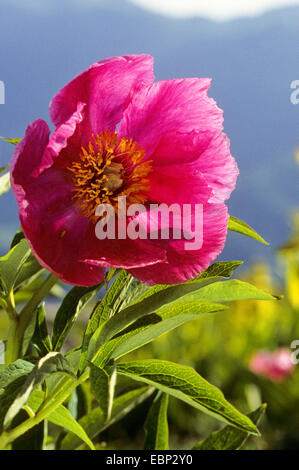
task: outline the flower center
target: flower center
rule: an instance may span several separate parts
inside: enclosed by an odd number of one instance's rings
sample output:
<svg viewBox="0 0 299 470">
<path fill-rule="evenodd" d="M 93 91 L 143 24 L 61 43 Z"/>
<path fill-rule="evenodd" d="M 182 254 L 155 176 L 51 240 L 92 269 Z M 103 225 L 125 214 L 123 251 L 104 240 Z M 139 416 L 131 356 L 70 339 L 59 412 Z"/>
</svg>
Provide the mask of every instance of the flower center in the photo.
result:
<svg viewBox="0 0 299 470">
<path fill-rule="evenodd" d="M 146 193 L 149 189 L 149 180 L 148 176 L 152 169 L 150 161 L 144 161 L 145 157 L 145 150 L 131 139 L 118 138 L 117 133 L 111 133 L 108 129 L 99 135 L 93 136 L 87 147 L 81 149 L 80 159 L 74 162 L 68 169 L 72 174 L 74 185 L 74 200 L 79 212 L 93 221 L 97 221 L 95 214 L 97 206 L 101 204 L 111 204 L 117 212 L 118 197 L 125 196 L 127 205 L 138 203 L 142 204 L 147 201 L 147 197 Z"/>
</svg>

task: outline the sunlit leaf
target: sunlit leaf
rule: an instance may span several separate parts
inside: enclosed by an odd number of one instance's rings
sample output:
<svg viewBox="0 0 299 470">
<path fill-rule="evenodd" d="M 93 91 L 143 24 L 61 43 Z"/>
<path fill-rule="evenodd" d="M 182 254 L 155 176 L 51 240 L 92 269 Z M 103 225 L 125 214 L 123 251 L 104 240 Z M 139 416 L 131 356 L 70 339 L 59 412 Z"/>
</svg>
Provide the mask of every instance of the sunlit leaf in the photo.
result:
<svg viewBox="0 0 299 470">
<path fill-rule="evenodd" d="M 144 382 L 155 387 L 164 392 L 175 397 L 204 412 L 247 432 L 259 435 L 258 431 L 250 419 L 241 413 L 229 403 L 225 399 L 222 392 L 216 387 L 212 385 L 204 379 L 193 369 L 189 367 L 162 360 L 151 359 L 117 364 L 117 372 L 138 381 Z"/>
<path fill-rule="evenodd" d="M 168 424 L 167 417 L 168 399 L 168 395 L 161 392 L 160 391 L 154 399 L 147 416 L 145 424 L 146 437 L 144 446 L 144 450 L 168 450 Z"/>
</svg>

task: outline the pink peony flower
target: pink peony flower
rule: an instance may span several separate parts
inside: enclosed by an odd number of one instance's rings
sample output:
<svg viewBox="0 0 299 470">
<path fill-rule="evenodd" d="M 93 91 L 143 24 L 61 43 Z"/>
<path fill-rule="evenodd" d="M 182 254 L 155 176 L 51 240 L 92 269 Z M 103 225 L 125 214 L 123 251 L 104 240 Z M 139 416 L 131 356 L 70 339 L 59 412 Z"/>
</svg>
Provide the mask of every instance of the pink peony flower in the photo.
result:
<svg viewBox="0 0 299 470">
<path fill-rule="evenodd" d="M 235 186 L 238 173 L 237 165 L 230 153 L 229 140 L 223 132 L 223 114 L 213 99 L 206 95 L 211 81 L 206 78 L 175 79 L 153 83 L 153 58 L 147 55 L 133 55 L 107 59 L 96 63 L 68 84 L 55 96 L 50 105 L 50 117 L 56 128 L 51 137 L 48 125 L 42 119 L 29 124 L 24 138 L 15 150 L 11 166 L 11 182 L 18 203 L 21 225 L 35 255 L 42 265 L 68 283 L 87 286 L 97 284 L 103 279 L 105 268 L 122 266 L 140 280 L 149 284 L 162 283 L 178 283 L 192 278 L 208 267 L 224 248 L 227 232 L 228 213 L 225 203 Z M 127 204 L 142 203 L 147 208 L 152 203 L 203 204 L 203 244 L 199 250 L 186 251 L 181 239 L 132 239 L 99 240 L 95 234 L 95 209 L 99 203 L 114 204 L 118 196 L 126 196 Z"/>
<path fill-rule="evenodd" d="M 254 373 L 262 375 L 266 377 L 275 382 L 281 382 L 287 378 L 293 370 L 295 366 L 292 362 L 291 357 L 291 352 L 286 348 L 281 348 L 273 352 L 260 351 L 256 353 L 252 358 L 249 365 L 250 370 Z"/>
</svg>

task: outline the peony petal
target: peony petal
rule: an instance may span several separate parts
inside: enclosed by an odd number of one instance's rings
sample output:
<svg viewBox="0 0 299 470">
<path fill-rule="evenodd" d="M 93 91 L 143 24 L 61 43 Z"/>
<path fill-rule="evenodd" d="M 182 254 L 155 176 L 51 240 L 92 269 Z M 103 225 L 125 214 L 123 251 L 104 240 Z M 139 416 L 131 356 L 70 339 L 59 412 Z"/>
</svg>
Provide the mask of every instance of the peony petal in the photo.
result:
<svg viewBox="0 0 299 470">
<path fill-rule="evenodd" d="M 215 101 L 206 95 L 211 82 L 210 79 L 189 78 L 191 79 L 177 79 L 157 82 L 151 85 L 139 89 L 134 94 L 130 103 L 124 112 L 124 116 L 119 129 L 119 135 L 129 138 L 132 138 L 145 148 L 148 159 L 153 154 L 162 137 L 165 133 L 174 132 L 188 133 L 194 130 L 205 132 L 222 131 L 223 113 L 217 106 Z"/>
<path fill-rule="evenodd" d="M 237 179 L 239 172 L 235 159 L 231 156 L 230 149 L 230 141 L 224 133 L 220 132 L 193 132 L 185 134 L 174 132 L 166 133 L 161 139 L 151 158 L 153 162 L 154 170 L 160 172 L 171 165 L 177 170 L 177 175 L 183 175 L 190 174 L 190 183 L 196 184 L 196 175 L 200 174 L 211 190 L 211 196 L 208 202 L 215 203 L 221 203 L 226 201 L 235 188 Z M 193 189 L 187 186 L 191 194 Z"/>
<path fill-rule="evenodd" d="M 227 233 L 228 212 L 225 204 L 206 204 L 203 209 L 203 242 L 202 247 L 198 250 L 185 250 L 185 241 L 181 240 L 166 241 L 168 240 L 157 240 L 157 244 L 159 244 L 167 250 L 167 262 L 159 263 L 153 266 L 129 270 L 132 275 L 141 281 L 150 285 L 159 284 L 176 284 L 193 278 L 209 266 L 210 263 L 214 261 L 221 252 L 225 244 Z"/>
<path fill-rule="evenodd" d="M 237 179 L 239 172 L 236 160 L 231 156 L 230 149 L 230 142 L 227 136 L 223 133 L 216 134 L 215 133 L 209 145 L 206 149 L 196 161 L 193 166 L 203 174 L 206 182 L 212 190 L 212 195 L 208 202 L 213 203 L 220 203 L 224 202 L 228 199 L 235 188 Z"/>
<path fill-rule="evenodd" d="M 88 139 L 92 133 L 98 134 L 107 129 L 114 131 L 122 116 L 124 108 L 130 95 L 132 89 L 137 86 L 150 84 L 154 80 L 153 69 L 153 58 L 148 55 L 127 55 L 104 60 L 94 64 L 87 70 L 75 78 L 58 93 L 53 99 L 50 104 L 50 117 L 55 126 L 60 126 L 65 122 L 69 120 L 71 115 L 76 111 L 78 102 L 86 103 L 86 119 L 84 123 Z"/>
<path fill-rule="evenodd" d="M 155 166 L 152 173 L 150 175 L 150 188 L 147 194 L 150 201 L 153 202 L 171 204 L 175 203 L 182 204 L 203 204 L 207 202 L 212 194 L 212 190 L 206 182 L 204 176 L 193 163 L 182 164 L 184 165 Z"/>
<path fill-rule="evenodd" d="M 93 285 L 102 281 L 104 276 L 104 269 L 81 263 L 78 257 L 82 246 L 82 240 L 88 229 L 89 221 L 75 212 L 72 199 L 72 185 L 69 179 L 68 172 L 64 170 L 49 169 L 37 177 L 31 176 L 39 165 L 48 141 L 49 130 L 47 124 L 40 120 L 35 122 L 28 127 L 24 138 L 15 150 L 11 167 L 11 177 L 12 185 L 19 207 L 19 216 L 24 233 L 29 242 L 33 252 L 42 265 L 57 275 L 66 282 L 78 285 Z"/>
<path fill-rule="evenodd" d="M 38 176 L 39 174 L 52 166 L 55 161 L 57 167 L 61 167 L 59 168 L 67 167 L 74 159 L 79 157 L 81 145 L 81 138 L 79 126 L 82 121 L 83 121 L 85 104 L 79 102 L 77 105 L 76 111 L 71 115 L 69 119 L 59 126 L 54 132 L 43 154 L 40 165 L 34 171 L 33 176 Z M 60 161 L 58 163 L 58 156 Z"/>
<path fill-rule="evenodd" d="M 153 265 L 165 260 L 166 258 L 166 251 L 164 247 L 159 246 L 151 240 L 143 240 L 139 238 L 133 240 L 128 237 L 124 239 L 118 239 L 116 234 L 116 239 L 109 239 L 99 240 L 95 235 L 95 227 L 91 226 L 89 231 L 85 239 L 83 248 L 81 254 L 81 261 L 95 266 L 110 267 L 119 267 L 125 269 L 130 269 Z"/>
</svg>

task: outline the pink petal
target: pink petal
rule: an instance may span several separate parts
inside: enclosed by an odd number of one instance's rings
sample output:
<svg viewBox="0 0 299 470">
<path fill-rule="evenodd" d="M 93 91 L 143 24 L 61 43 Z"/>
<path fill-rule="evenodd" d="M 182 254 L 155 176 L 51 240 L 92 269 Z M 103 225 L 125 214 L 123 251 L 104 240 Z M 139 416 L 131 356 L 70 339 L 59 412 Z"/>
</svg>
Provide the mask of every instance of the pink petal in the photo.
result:
<svg viewBox="0 0 299 470">
<path fill-rule="evenodd" d="M 118 239 L 116 234 L 116 239 L 111 239 L 99 240 L 95 235 L 94 226 L 91 226 L 89 231 L 85 239 L 81 254 L 81 258 L 82 262 L 95 266 L 110 267 L 118 267 L 126 269 L 130 269 L 154 265 L 164 260 L 166 256 L 166 251 L 164 247 L 158 246 L 153 241 L 140 239 L 132 240 L 126 236 L 126 239 Z"/>
<path fill-rule="evenodd" d="M 204 176 L 206 182 L 212 190 L 212 195 L 209 201 L 211 203 L 220 203 L 224 202 L 228 199 L 235 188 L 237 179 L 239 172 L 237 164 L 235 160 L 231 155 L 230 150 L 230 141 L 224 133 L 215 134 L 209 145 L 194 165 Z"/>
<path fill-rule="evenodd" d="M 207 96 L 207 91 L 211 83 L 210 79 L 189 78 L 191 79 L 178 79 L 165 81 L 161 81 L 140 89 L 133 95 L 130 103 L 126 109 L 119 130 L 120 135 L 126 137 L 131 137 L 145 148 L 148 159 L 153 153 L 165 133 L 173 132 L 188 133 L 194 130 L 203 132 L 222 131 L 223 113 L 217 106 L 215 101 Z"/>
<path fill-rule="evenodd" d="M 188 163 L 183 165 L 155 166 L 152 173 L 150 175 L 150 189 L 148 193 L 149 200 L 153 202 L 171 204 L 175 203 L 182 204 L 188 204 L 199 203 L 203 204 L 207 202 L 211 196 L 212 190 L 206 182 L 203 174 L 196 167 L 193 163 Z"/>
<path fill-rule="evenodd" d="M 34 171 L 33 176 L 38 176 L 39 174 L 52 166 L 55 161 L 57 167 L 61 167 L 59 168 L 67 167 L 74 159 L 79 157 L 81 144 L 79 124 L 83 121 L 85 104 L 78 102 L 76 110 L 69 118 L 69 119 L 59 126 L 54 132 L 43 154 L 40 165 Z"/>
<path fill-rule="evenodd" d="M 151 266 L 138 269 L 129 270 L 134 277 L 150 285 L 159 284 L 176 284 L 193 278 L 205 269 L 214 261 L 224 248 L 227 232 L 228 212 L 225 204 L 206 204 L 203 209 L 203 243 L 201 248 L 198 250 L 185 251 L 185 240 L 157 240 L 157 244 L 164 248 L 167 253 L 167 261 Z"/>
<path fill-rule="evenodd" d="M 52 122 L 58 127 L 68 120 L 72 114 L 76 111 L 78 102 L 86 103 L 86 121 L 84 124 L 87 133 L 90 137 L 92 132 L 98 134 L 107 129 L 114 131 L 116 126 L 122 118 L 123 110 L 133 88 L 142 84 L 149 84 L 154 80 L 153 71 L 153 58 L 148 55 L 129 55 L 107 59 L 94 64 L 87 70 L 75 78 L 67 85 L 55 96 L 50 105 L 50 114 Z"/>
<path fill-rule="evenodd" d="M 174 168 L 173 173 L 177 173 L 177 180 L 182 174 L 182 179 L 189 174 L 188 194 L 192 198 L 191 194 L 198 195 L 196 187 L 199 173 L 204 181 L 206 186 L 210 187 L 210 196 L 209 202 L 214 203 L 221 203 L 226 201 L 235 187 L 237 178 L 239 171 L 235 160 L 230 153 L 230 144 L 229 140 L 225 134 L 221 132 L 201 132 L 193 131 L 187 134 L 175 132 L 165 133 L 162 137 L 151 158 L 155 172 L 161 173 L 166 168 L 170 168 L 170 164 Z M 166 185 L 169 181 L 165 178 Z"/>
<path fill-rule="evenodd" d="M 104 269 L 81 263 L 78 258 L 84 236 L 88 229 L 89 220 L 75 213 L 72 198 L 72 186 L 66 171 L 62 170 L 49 169 L 37 177 L 31 176 L 39 165 L 48 141 L 49 130 L 47 124 L 40 120 L 28 126 L 25 137 L 15 150 L 11 167 L 11 175 L 12 185 L 19 207 L 19 216 L 24 233 L 29 242 L 33 252 L 42 265 L 57 275 L 66 282 L 78 285 L 93 285 L 102 281 L 104 276 Z"/>
</svg>

